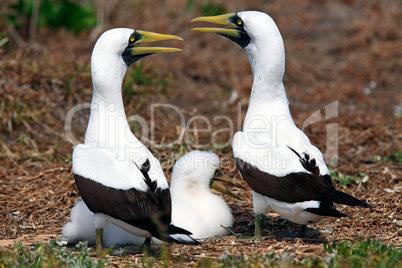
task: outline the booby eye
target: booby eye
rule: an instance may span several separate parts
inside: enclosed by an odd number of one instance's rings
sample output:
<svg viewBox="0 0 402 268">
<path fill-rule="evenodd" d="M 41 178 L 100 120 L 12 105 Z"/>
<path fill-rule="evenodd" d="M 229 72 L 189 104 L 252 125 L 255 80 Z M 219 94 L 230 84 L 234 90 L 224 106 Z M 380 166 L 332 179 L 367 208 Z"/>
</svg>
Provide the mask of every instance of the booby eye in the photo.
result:
<svg viewBox="0 0 402 268">
<path fill-rule="evenodd" d="M 238 19 L 237 24 L 238 26 L 242 26 L 243 22 L 241 19 Z"/>
<path fill-rule="evenodd" d="M 131 43 L 135 41 L 135 39 L 134 35 L 131 35 L 129 40 Z"/>
</svg>

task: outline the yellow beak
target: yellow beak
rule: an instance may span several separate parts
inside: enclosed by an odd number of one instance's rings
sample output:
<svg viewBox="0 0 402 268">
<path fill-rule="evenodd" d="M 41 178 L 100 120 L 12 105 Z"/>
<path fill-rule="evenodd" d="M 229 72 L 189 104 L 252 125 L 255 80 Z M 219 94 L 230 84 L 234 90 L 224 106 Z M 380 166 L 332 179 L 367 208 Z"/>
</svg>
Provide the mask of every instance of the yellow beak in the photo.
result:
<svg viewBox="0 0 402 268">
<path fill-rule="evenodd" d="M 223 173 L 218 169 L 217 169 L 215 173 L 213 178 L 210 183 L 210 188 L 219 192 L 230 196 L 239 200 L 241 200 L 241 198 L 224 187 L 220 184 L 215 181 L 222 181 L 242 189 L 245 190 L 244 186 L 232 179 Z"/>
<path fill-rule="evenodd" d="M 191 22 L 208 22 L 223 25 L 233 26 L 236 28 L 222 28 L 206 27 L 202 27 L 194 28 L 191 30 L 202 32 L 213 33 L 240 38 L 240 34 L 238 25 L 232 21 L 232 18 L 237 14 L 235 13 L 228 13 L 230 14 L 226 14 L 215 16 L 207 16 L 194 18 Z"/>
<path fill-rule="evenodd" d="M 143 55 L 159 53 L 174 52 L 182 51 L 182 50 L 178 48 L 162 47 L 140 47 L 136 46 L 136 45 L 147 42 L 151 42 L 165 40 L 183 40 L 181 37 L 173 35 L 162 34 L 151 32 L 139 30 L 135 30 L 135 35 L 136 39 L 134 43 L 131 51 L 131 55 Z"/>
</svg>

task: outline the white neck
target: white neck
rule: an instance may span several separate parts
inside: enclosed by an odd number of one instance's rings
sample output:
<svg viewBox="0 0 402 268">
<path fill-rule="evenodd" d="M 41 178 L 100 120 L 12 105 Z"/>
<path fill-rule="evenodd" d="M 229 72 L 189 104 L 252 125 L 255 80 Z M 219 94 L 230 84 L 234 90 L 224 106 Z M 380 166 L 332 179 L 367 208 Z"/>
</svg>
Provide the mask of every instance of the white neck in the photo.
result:
<svg viewBox="0 0 402 268">
<path fill-rule="evenodd" d="M 243 127 L 243 132 L 251 128 L 254 132 L 256 128 L 265 129 L 269 124 L 270 128 L 277 120 L 289 123 L 294 124 L 289 109 L 289 104 L 286 95 L 283 83 L 283 78 L 285 67 L 285 53 L 282 38 L 278 37 L 274 41 L 270 40 L 259 40 L 259 42 L 251 42 L 245 49 L 247 55 L 252 69 L 254 79 L 251 93 L 249 106 Z"/>
<path fill-rule="evenodd" d="M 91 105 L 91 112 L 86 134 L 85 139 L 85 144 L 92 147 L 113 148 L 121 148 L 126 142 L 128 137 L 137 140 L 131 132 L 125 114 L 121 90 L 123 80 L 127 67 L 123 60 L 115 55 L 95 55 L 98 53 L 94 50 L 91 61 L 91 72 L 93 84 L 93 93 Z"/>
</svg>

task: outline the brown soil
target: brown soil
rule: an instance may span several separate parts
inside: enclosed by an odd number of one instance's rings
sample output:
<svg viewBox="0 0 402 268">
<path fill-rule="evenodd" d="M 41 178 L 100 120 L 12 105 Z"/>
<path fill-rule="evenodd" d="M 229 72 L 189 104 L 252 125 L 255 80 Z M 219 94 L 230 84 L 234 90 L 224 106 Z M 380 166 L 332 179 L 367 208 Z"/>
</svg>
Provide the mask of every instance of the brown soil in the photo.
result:
<svg viewBox="0 0 402 268">
<path fill-rule="evenodd" d="M 184 255 L 189 264 L 206 256 L 216 258 L 226 253 L 240 253 L 247 254 L 290 251 L 293 258 L 324 256 L 322 242 L 338 240 L 356 240 L 369 237 L 402 247 L 401 163 L 372 161 L 374 156 L 387 157 L 402 149 L 402 119 L 396 115 L 396 109 L 402 105 L 401 77 L 402 69 L 402 3 L 396 0 L 372 1 L 322 1 L 302 0 L 237 2 L 223 0 L 218 2 L 226 7 L 228 12 L 247 10 L 261 10 L 271 15 L 276 22 L 284 39 L 287 58 L 284 82 L 291 105 L 291 111 L 297 125 L 301 128 L 307 118 L 318 110 L 325 119 L 325 106 L 338 100 L 338 116 L 309 125 L 304 130 L 317 147 L 326 152 L 328 123 L 336 123 L 338 127 L 338 165 L 333 168 L 349 176 L 362 172 L 369 176 L 368 182 L 336 187 L 368 202 L 373 209 L 340 207 L 341 211 L 353 217 L 340 219 L 328 218 L 308 228 L 323 231 L 316 239 L 269 239 L 258 243 L 248 242 L 233 242 L 234 238 L 213 239 L 199 246 L 170 245 L 173 256 Z M 38 50 L 29 45 L 19 48 L 11 37 L 7 49 L 0 47 L 0 141 L 1 145 L 0 166 L 0 246 L 10 248 L 18 241 L 28 245 L 59 238 L 62 226 L 69 220 L 69 213 L 78 196 L 72 175 L 70 159 L 73 146 L 67 139 L 64 129 L 64 121 L 69 110 L 76 105 L 91 101 L 90 56 L 94 42 L 87 33 L 76 36 L 65 30 L 39 29 L 35 42 L 40 45 Z M 213 120 L 217 116 L 227 116 L 235 122 L 234 131 L 239 129 L 238 119 L 244 119 L 252 82 L 252 75 L 247 58 L 241 48 L 221 37 L 191 31 L 190 19 L 201 15 L 201 4 L 189 10 L 185 8 L 188 1 L 176 0 L 161 4 L 155 0 L 136 7 L 118 2 L 110 11 L 108 28 L 129 27 L 179 35 L 186 41 L 171 43 L 183 48 L 183 52 L 146 58 L 140 63 L 146 71 L 157 73 L 163 79 L 173 73 L 173 78 L 166 91 L 154 86 L 134 86 L 134 95 L 125 102 L 127 115 L 138 114 L 150 122 L 151 104 L 171 104 L 177 106 L 186 115 L 186 124 L 193 115 L 204 116 L 213 122 L 211 132 L 186 132 L 194 143 L 178 145 L 174 149 L 148 147 L 158 157 L 177 158 L 179 149 L 186 150 L 197 148 L 204 143 L 211 147 L 210 138 L 213 131 L 229 127 L 226 120 Z M 246 235 L 253 235 L 253 216 L 251 191 L 247 186 L 247 192 L 237 191 L 243 201 L 228 200 L 236 220 L 232 231 Z M 177 113 L 160 110 L 155 117 L 155 142 L 167 144 L 178 139 L 181 129 Z M 272 214 L 264 229 L 265 234 L 298 230 L 298 225 L 280 221 L 276 214 Z M 222 171 L 242 182 L 234 166 L 230 144 L 219 150 L 220 157 L 226 160 Z M 83 110 L 82 114 L 74 118 L 72 132 L 82 142 L 88 118 L 88 110 Z M 217 137 L 219 142 L 227 143 L 232 134 L 223 130 Z M 203 129 L 205 123 L 197 119 L 189 128 Z M 137 256 L 128 256 L 124 261 L 133 261 Z M 169 178 L 168 165 L 163 166 Z M 124 260 L 113 257 L 113 263 Z"/>
</svg>

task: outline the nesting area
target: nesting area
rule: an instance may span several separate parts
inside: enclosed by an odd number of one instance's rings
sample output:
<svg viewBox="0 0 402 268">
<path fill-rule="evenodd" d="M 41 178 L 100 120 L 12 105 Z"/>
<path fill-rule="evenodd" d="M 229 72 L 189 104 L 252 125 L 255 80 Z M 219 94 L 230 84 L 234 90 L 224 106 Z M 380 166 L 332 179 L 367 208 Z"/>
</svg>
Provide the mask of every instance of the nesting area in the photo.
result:
<svg viewBox="0 0 402 268">
<path fill-rule="evenodd" d="M 325 159 L 331 170 L 342 178 L 353 177 L 346 186 L 335 180 L 336 188 L 365 201 L 373 208 L 363 209 L 339 205 L 338 209 L 352 217 L 339 219 L 326 218 L 316 224 L 308 225 L 308 230 L 317 230 L 321 233 L 315 238 L 295 239 L 278 237 L 256 243 L 235 241 L 235 236 L 210 239 L 200 245 L 194 246 L 173 244 L 169 246 L 172 256 L 183 256 L 190 264 L 207 256 L 213 259 L 229 253 L 257 254 L 290 252 L 292 258 L 321 257 L 326 254 L 323 249 L 324 242 L 374 238 L 401 248 L 402 242 L 402 155 L 402 94 L 400 80 L 402 68 L 402 6 L 399 1 L 323 1 L 301 0 L 269 1 L 258 0 L 251 3 L 219 1 L 226 11 L 259 10 L 266 12 L 275 20 L 284 40 L 286 55 L 285 88 L 290 104 L 290 110 L 297 126 L 307 134 L 313 144 L 325 154 L 338 157 Z M 20 46 L 10 39 L 8 48 L 0 47 L 0 236 L 0 247 L 11 249 L 16 241 L 28 246 L 60 238 L 62 226 L 69 220 L 70 211 L 79 196 L 74 180 L 71 166 L 72 136 L 79 142 L 83 141 L 89 114 L 88 107 L 78 111 L 71 121 L 71 129 L 64 126 L 72 108 L 91 101 L 92 88 L 90 72 L 90 58 L 95 39 L 90 37 L 90 31 L 77 35 L 64 29 L 41 28 L 36 32 L 35 45 Z M 177 44 L 184 52 L 149 57 L 130 67 L 123 84 L 123 98 L 127 115 L 137 115 L 147 122 L 148 130 L 135 123 L 131 128 L 138 137 L 144 134 L 152 142 L 144 143 L 159 160 L 169 181 L 174 160 L 193 149 L 212 150 L 220 156 L 222 172 L 242 183 L 247 190 L 232 189 L 242 200 L 225 197 L 235 218 L 232 234 L 254 235 L 254 218 L 251 190 L 241 178 L 235 167 L 230 140 L 235 132 L 240 129 L 247 110 L 253 78 L 247 57 L 240 47 L 234 45 L 228 40 L 191 31 L 190 19 L 201 15 L 201 6 L 186 8 L 187 1 L 175 0 L 160 5 L 148 0 L 133 10 L 129 4 L 118 1 L 110 7 L 107 28 L 128 27 L 178 35 L 185 41 Z M 271 212 L 264 226 L 264 233 L 296 232 L 300 226 L 281 219 L 277 214 Z M 124 260 L 112 255 L 112 263 L 131 262 L 137 257 L 129 254 Z M 320 118 L 313 123 L 308 123 L 312 116 Z M 333 113 L 329 116 L 329 106 Z"/>
</svg>

